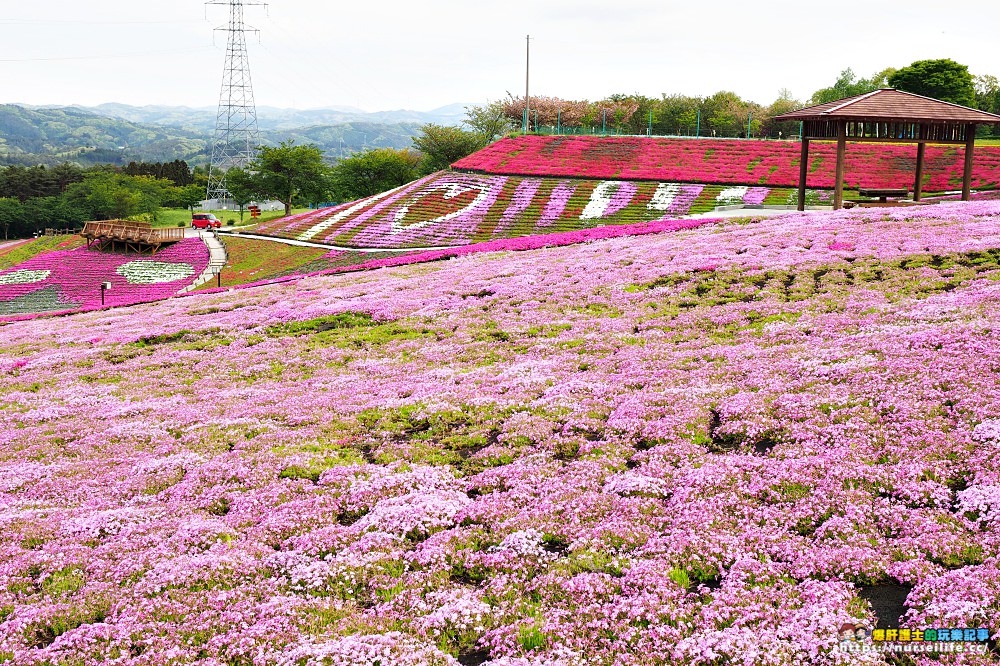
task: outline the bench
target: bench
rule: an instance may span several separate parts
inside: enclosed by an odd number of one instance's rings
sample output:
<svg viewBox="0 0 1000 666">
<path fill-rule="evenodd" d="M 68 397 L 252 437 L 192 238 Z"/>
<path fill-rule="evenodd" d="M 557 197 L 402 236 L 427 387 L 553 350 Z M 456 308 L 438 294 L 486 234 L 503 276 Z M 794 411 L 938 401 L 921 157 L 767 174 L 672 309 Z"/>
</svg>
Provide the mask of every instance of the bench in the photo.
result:
<svg viewBox="0 0 1000 666">
<path fill-rule="evenodd" d="M 909 196 L 909 190 L 905 188 L 859 188 L 858 193 L 862 198 L 848 200 L 844 202 L 844 208 L 849 209 L 856 206 L 865 207 L 889 207 L 919 205 L 925 202 L 917 202 L 901 200 Z M 877 200 L 873 200 L 872 197 L 877 197 Z"/>
<path fill-rule="evenodd" d="M 904 198 L 909 196 L 909 190 L 905 188 L 859 188 L 859 195 L 863 197 L 877 197 L 880 203 L 887 203 L 888 198 Z"/>
</svg>

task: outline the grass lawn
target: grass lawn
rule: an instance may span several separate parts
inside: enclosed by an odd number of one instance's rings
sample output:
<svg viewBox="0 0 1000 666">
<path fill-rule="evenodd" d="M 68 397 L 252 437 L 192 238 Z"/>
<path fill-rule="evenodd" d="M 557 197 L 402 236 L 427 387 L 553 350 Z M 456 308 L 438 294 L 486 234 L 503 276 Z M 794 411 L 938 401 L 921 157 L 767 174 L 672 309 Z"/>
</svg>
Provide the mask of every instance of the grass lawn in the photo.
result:
<svg viewBox="0 0 1000 666">
<path fill-rule="evenodd" d="M 187 209 L 164 208 L 159 211 L 157 220 L 154 226 L 163 227 L 190 226 L 193 213 Z M 251 217 L 249 211 L 245 211 L 243 215 L 243 225 L 249 225 L 284 217 L 283 209 L 278 211 L 262 211 L 261 217 L 255 219 Z M 212 213 L 222 221 L 223 225 L 229 226 L 228 221 L 233 220 L 235 226 L 240 226 L 240 216 L 239 211 L 227 210 L 214 210 L 212 211 L 198 211 Z M 308 211 L 307 208 L 293 208 L 292 214 Z"/>
<path fill-rule="evenodd" d="M 233 237 L 228 237 L 224 239 L 229 259 L 221 274 L 221 286 L 230 286 L 263 280 L 292 272 L 297 268 L 328 253 L 327 249 L 293 246 L 271 241 Z M 202 289 L 217 288 L 218 282 L 214 279 L 202 285 Z"/>
<path fill-rule="evenodd" d="M 0 247 L 0 270 L 5 270 L 46 252 L 57 250 L 71 250 L 81 246 L 85 243 L 84 239 L 77 235 L 60 235 L 56 236 L 46 236 L 17 243 L 11 243 Z"/>
</svg>

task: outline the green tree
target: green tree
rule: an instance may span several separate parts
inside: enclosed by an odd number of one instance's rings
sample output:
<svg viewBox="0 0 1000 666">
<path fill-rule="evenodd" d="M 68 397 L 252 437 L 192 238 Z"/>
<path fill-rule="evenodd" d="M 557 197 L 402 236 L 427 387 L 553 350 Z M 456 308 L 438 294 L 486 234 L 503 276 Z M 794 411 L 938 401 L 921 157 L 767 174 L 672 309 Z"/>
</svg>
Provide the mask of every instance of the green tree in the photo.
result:
<svg viewBox="0 0 1000 666">
<path fill-rule="evenodd" d="M 809 101 L 810 106 L 827 103 L 850 97 L 860 95 L 890 86 L 888 79 L 898 70 L 890 67 L 876 73 L 868 79 L 859 79 L 852 69 L 848 68 L 842 72 L 833 86 L 815 91 Z"/>
<path fill-rule="evenodd" d="M 86 211 L 88 217 L 95 220 L 112 219 L 123 219 L 145 216 L 155 218 L 168 189 L 173 186 L 172 182 L 147 176 L 130 176 L 110 171 L 94 171 L 87 174 L 82 182 L 70 185 L 66 193 L 67 201 L 76 208 Z"/>
<path fill-rule="evenodd" d="M 897 71 L 889 77 L 889 84 L 897 89 L 964 106 L 974 106 L 976 102 L 976 92 L 972 77 L 967 67 L 949 59 L 917 61 Z"/>
<path fill-rule="evenodd" d="M 792 93 L 786 89 L 782 89 L 777 99 L 769 106 L 760 112 L 761 130 L 762 137 L 770 138 L 789 137 L 798 133 L 799 123 L 795 121 L 776 122 L 773 117 L 796 110 L 802 107 L 801 103 L 793 97 Z"/>
<path fill-rule="evenodd" d="M 180 187 L 178 186 L 167 188 L 164 193 L 164 197 L 162 201 L 163 206 L 174 208 L 185 208 L 193 210 L 194 206 L 200 203 L 205 197 L 205 189 L 197 185 L 191 184 Z"/>
<path fill-rule="evenodd" d="M 341 201 L 354 200 L 378 194 L 412 181 L 417 177 L 417 167 L 421 160 L 419 155 L 408 150 L 399 150 L 388 148 L 380 148 L 363 152 L 342 160 L 333 167 L 331 180 L 332 188 L 336 198 Z"/>
<path fill-rule="evenodd" d="M 8 240 L 12 231 L 15 236 L 21 236 L 19 227 L 23 219 L 23 213 L 22 204 L 18 199 L 11 197 L 0 198 L 0 226 L 3 230 L 4 236 L 4 240 Z"/>
<path fill-rule="evenodd" d="M 448 169 L 452 163 L 484 147 L 487 143 L 482 135 L 453 126 L 444 126 L 433 124 L 425 124 L 420 129 L 420 134 L 413 139 L 414 146 L 423 156 L 420 165 L 421 173 L 428 174 L 441 170 Z"/>
<path fill-rule="evenodd" d="M 657 101 L 654 113 L 654 123 L 653 130 L 655 134 L 664 135 L 694 135 L 697 129 L 698 112 L 703 101 L 699 98 L 675 94 L 669 96 L 665 94 Z"/>
<path fill-rule="evenodd" d="M 517 124 L 508 117 L 505 111 L 505 104 L 501 99 L 482 105 L 474 105 L 465 107 L 466 113 L 466 118 L 463 122 L 471 131 L 479 136 L 484 146 L 497 140 L 511 132 L 517 130 Z"/>
<path fill-rule="evenodd" d="M 1000 110 L 1000 82 L 995 75 L 984 75 L 974 77 L 974 84 L 976 100 L 976 108 L 991 113 L 998 113 Z"/>
<path fill-rule="evenodd" d="M 637 135 L 642 135 L 646 134 L 650 127 L 650 117 L 655 124 L 657 114 L 658 104 L 658 100 L 641 95 L 635 94 L 627 98 L 637 106 L 627 120 L 622 120 L 619 124 L 620 130 L 628 134 Z"/>
<path fill-rule="evenodd" d="M 702 126 L 710 132 L 714 131 L 717 136 L 733 137 L 738 136 L 745 136 L 747 132 L 747 123 L 751 113 L 758 114 L 760 107 L 753 103 L 746 102 L 733 92 L 721 91 L 702 101 Z M 755 134 L 759 132 L 759 119 L 752 119 L 750 132 Z"/>
<path fill-rule="evenodd" d="M 254 174 L 248 171 L 238 168 L 232 168 L 226 174 L 226 187 L 234 201 L 242 208 L 255 199 L 257 195 L 257 187 L 255 183 Z"/>
<path fill-rule="evenodd" d="M 261 146 L 259 155 L 245 170 L 249 177 L 245 185 L 251 198 L 273 199 L 285 204 L 285 216 L 290 215 L 293 204 L 316 202 L 327 198 L 330 168 L 324 163 L 322 153 L 316 145 L 295 145 L 293 141 L 286 141 L 275 147 Z M 227 188 L 229 185 L 229 177 L 227 173 Z"/>
</svg>

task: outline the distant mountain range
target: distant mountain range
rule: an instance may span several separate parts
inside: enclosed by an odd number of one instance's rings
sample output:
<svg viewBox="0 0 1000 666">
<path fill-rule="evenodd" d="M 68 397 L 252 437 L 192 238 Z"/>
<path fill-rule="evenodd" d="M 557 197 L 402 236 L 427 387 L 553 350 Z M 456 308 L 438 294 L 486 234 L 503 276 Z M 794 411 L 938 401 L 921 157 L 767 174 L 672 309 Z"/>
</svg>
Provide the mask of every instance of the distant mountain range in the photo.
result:
<svg viewBox="0 0 1000 666">
<path fill-rule="evenodd" d="M 403 110 L 378 112 L 367 112 L 351 107 L 337 107 L 303 110 L 268 107 L 256 107 L 258 124 L 261 131 L 285 131 L 320 125 L 335 125 L 351 123 L 395 124 L 404 123 L 430 123 L 450 125 L 460 123 L 465 117 L 464 104 L 452 104 L 427 112 Z M 199 131 L 212 132 L 215 127 L 217 112 L 216 107 L 184 107 L 150 106 L 139 107 L 110 103 L 92 107 L 74 107 L 100 115 L 137 123 L 167 126 Z"/>
<path fill-rule="evenodd" d="M 84 166 L 101 163 L 126 164 L 130 161 L 170 161 L 181 158 L 192 165 L 206 164 L 210 159 L 217 109 L 159 106 L 138 107 L 120 104 L 104 104 L 96 107 L 0 105 L 0 164 L 47 165 L 70 161 Z M 289 139 L 301 144 L 317 144 L 331 160 L 371 147 L 407 148 L 424 123 L 458 125 L 465 117 L 464 104 L 453 104 L 426 112 L 401 110 L 371 113 L 348 107 L 302 110 L 258 107 L 257 114 L 262 143 L 272 146 Z"/>
</svg>

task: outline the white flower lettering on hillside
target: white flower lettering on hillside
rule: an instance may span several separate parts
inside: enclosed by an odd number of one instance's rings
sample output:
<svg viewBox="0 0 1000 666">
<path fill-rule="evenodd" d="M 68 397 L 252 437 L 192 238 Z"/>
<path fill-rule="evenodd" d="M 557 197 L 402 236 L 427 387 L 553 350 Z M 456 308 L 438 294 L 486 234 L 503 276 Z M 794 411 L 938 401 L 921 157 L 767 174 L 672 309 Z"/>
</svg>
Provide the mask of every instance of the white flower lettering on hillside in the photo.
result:
<svg viewBox="0 0 1000 666">
<path fill-rule="evenodd" d="M 743 203 L 743 199 L 749 188 L 745 186 L 736 186 L 723 189 L 716 198 L 717 202 L 724 205 L 734 205 Z"/>
<path fill-rule="evenodd" d="M 616 181 L 604 181 L 595 187 L 587 204 L 580 216 L 581 220 L 599 219 L 604 217 L 611 201 L 612 196 L 621 184 Z"/>
<path fill-rule="evenodd" d="M 675 199 L 681 190 L 681 186 L 676 183 L 659 183 L 647 207 L 650 210 L 655 210 L 665 212 L 670 210 Z"/>
<path fill-rule="evenodd" d="M 446 182 L 436 184 L 419 193 L 405 205 L 396 210 L 392 217 L 390 233 L 394 234 L 406 231 L 418 229 L 457 218 L 468 212 L 477 208 L 482 205 L 490 198 L 491 190 L 490 183 L 462 183 Z M 479 193 L 472 202 L 460 209 L 435 218 L 411 224 L 404 224 L 403 221 L 408 213 L 411 206 L 424 197 L 438 190 L 446 190 L 442 199 L 449 200 L 471 191 L 478 191 Z"/>
</svg>

